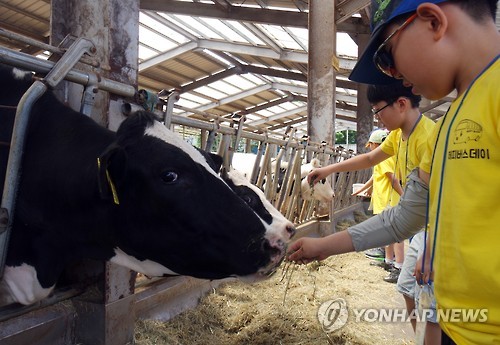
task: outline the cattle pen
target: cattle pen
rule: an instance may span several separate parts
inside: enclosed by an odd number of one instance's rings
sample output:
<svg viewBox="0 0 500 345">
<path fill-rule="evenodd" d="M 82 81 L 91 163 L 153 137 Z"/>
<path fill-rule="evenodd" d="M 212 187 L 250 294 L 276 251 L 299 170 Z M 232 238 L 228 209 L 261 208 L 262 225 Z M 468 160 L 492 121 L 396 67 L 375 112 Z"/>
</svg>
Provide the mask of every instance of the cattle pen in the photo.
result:
<svg viewBox="0 0 500 345">
<path fill-rule="evenodd" d="M 286 134 L 259 130 L 246 123 L 245 113 L 226 117 L 177 105 L 178 93 L 152 93 L 146 90 L 138 90 L 125 81 L 116 81 L 93 72 L 91 67 L 95 64 L 91 52 L 96 49 L 92 43 L 76 40 L 71 47 L 63 50 L 45 44 L 42 48 L 57 53 L 67 53 L 57 62 L 43 60 L 22 52 L 0 47 L 0 63 L 31 71 L 44 78 L 44 83 L 55 89 L 62 80 L 82 85 L 80 111 L 90 116 L 97 106 L 94 94 L 103 91 L 113 95 L 111 110 L 113 114 L 107 121 L 108 128 L 114 129 L 135 110 L 144 109 L 154 112 L 166 126 L 202 150 L 223 156 L 223 166 L 228 169 L 232 164 L 233 154 L 237 152 L 255 153 L 250 181 L 265 192 L 267 198 L 297 229 L 297 236 L 323 236 L 335 231 L 336 222 L 365 207 L 363 199 L 351 195 L 352 184 L 365 182 L 371 175 L 371 170 L 337 173 L 330 182 L 335 193 L 333 200 L 327 203 L 312 199 L 306 201 L 300 190 L 302 177 L 300 167 L 315 158 L 323 165 L 334 163 L 354 156 L 353 151 L 334 147 L 324 142 L 317 142 L 298 134 L 291 125 Z M 29 306 L 11 305 L 0 308 L 0 344 L 94 344 L 120 345 L 133 343 L 134 323 L 139 319 L 152 319 L 167 320 L 198 303 L 199 298 L 223 281 L 199 279 L 181 276 L 149 279 L 119 265 L 88 260 L 67 268 L 54 293 L 41 301 Z M 2 30 L 0 34 L 12 39 L 19 39 L 31 44 L 32 40 Z M 197 114 L 196 119 L 173 114 L 175 108 Z M 4 258 L 8 242 L 8 231 L 2 230 L 2 254 Z M 277 180 L 282 165 L 287 165 L 282 180 Z M 20 166 L 16 166 L 12 172 L 15 179 Z M 18 183 L 14 180 L 5 184 L 14 186 Z M 87 68 L 73 67 L 79 63 Z M 15 188 L 11 193 L 15 199 Z"/>
<path fill-rule="evenodd" d="M 165 320 L 196 304 L 199 297 L 221 282 L 184 277 L 175 277 L 150 280 L 144 279 L 136 280 L 135 273 L 112 264 L 105 264 L 90 262 L 71 269 L 71 277 L 67 278 L 69 283 L 58 288 L 52 296 L 32 306 L 10 306 L 0 311 L 1 322 L 0 341 L 6 344 L 22 344 L 37 338 L 37 344 L 68 344 L 74 339 L 85 343 L 122 344 L 132 336 L 134 320 L 152 318 Z M 304 137 L 296 138 L 292 130 L 288 137 L 277 136 L 271 132 L 260 134 L 244 131 L 244 118 L 222 119 L 206 114 L 207 121 L 176 116 L 169 110 L 176 106 L 170 103 L 176 97 L 169 97 L 166 101 L 159 100 L 161 110 L 154 110 L 164 121 L 182 135 L 187 131 L 199 139 L 202 148 L 217 152 L 225 158 L 224 164 L 230 165 L 231 155 L 238 147 L 257 148 L 254 174 L 250 179 L 262 189 L 264 181 L 273 181 L 272 160 L 287 162 L 289 167 L 279 190 L 268 182 L 266 192 L 270 201 L 297 225 L 298 235 L 323 235 L 332 231 L 335 221 L 363 206 L 359 198 L 350 196 L 352 184 L 365 181 L 369 176 L 369 171 L 354 172 L 337 174 L 334 182 L 335 198 L 330 204 L 322 204 L 315 200 L 303 201 L 298 193 L 299 183 L 292 182 L 301 178 L 296 172 L 301 163 L 306 161 L 308 155 L 320 159 L 324 165 L 351 157 L 353 153 L 340 149 L 333 149 L 323 143 L 311 143 Z M 48 73 L 52 64 L 0 48 L 2 54 L 0 59 L 2 63 L 16 64 L 39 73 Z M 124 117 L 141 105 L 123 101 L 120 108 Z M 68 71 L 68 76 L 86 75 L 84 72 L 72 69 Z M 126 85 L 119 85 L 118 90 L 128 90 Z M 82 78 L 72 78 L 77 81 Z"/>
</svg>

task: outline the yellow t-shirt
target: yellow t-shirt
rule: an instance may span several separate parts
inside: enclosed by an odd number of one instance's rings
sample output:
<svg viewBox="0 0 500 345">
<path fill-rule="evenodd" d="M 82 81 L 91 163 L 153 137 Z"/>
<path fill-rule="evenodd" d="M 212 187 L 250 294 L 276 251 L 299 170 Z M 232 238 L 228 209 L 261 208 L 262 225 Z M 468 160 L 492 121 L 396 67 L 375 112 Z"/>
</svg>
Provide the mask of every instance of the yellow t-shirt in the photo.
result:
<svg viewBox="0 0 500 345">
<path fill-rule="evenodd" d="M 434 260 L 433 264 L 435 275 L 435 295 L 440 312 L 451 314 L 451 308 L 465 310 L 473 314 L 482 309 L 487 309 L 487 319 L 482 322 L 453 322 L 441 319 L 440 324 L 447 334 L 458 344 L 500 344 L 500 208 L 499 204 L 500 190 L 500 58 L 477 79 L 468 92 L 453 102 L 445 117 L 436 127 L 434 135 L 435 140 L 430 142 L 430 147 L 420 167 L 427 172 L 431 171 L 429 223 L 431 238 L 431 248 L 435 245 Z"/>
<path fill-rule="evenodd" d="M 388 206 L 395 206 L 399 201 L 399 195 L 396 190 L 392 186 L 392 181 L 385 173 L 394 173 L 395 163 L 395 157 L 391 157 L 374 166 L 373 173 L 373 189 L 371 198 L 374 214 L 379 214 Z"/>
<path fill-rule="evenodd" d="M 423 114 L 418 121 L 418 122 L 407 140 L 402 140 L 402 133 L 401 129 L 391 131 L 380 147 L 383 152 L 391 156 L 396 156 L 395 170 L 403 186 L 406 184 L 407 175 L 415 168 L 419 166 L 427 147 L 427 142 L 436 124 L 430 119 Z"/>
</svg>

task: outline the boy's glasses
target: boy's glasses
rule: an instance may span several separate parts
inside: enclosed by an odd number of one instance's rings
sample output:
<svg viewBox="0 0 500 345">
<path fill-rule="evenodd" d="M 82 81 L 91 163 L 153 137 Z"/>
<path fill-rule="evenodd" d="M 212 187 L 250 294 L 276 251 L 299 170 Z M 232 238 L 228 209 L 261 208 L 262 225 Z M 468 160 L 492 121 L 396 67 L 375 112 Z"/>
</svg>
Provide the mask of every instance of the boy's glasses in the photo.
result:
<svg viewBox="0 0 500 345">
<path fill-rule="evenodd" d="M 394 103 L 395 102 L 392 102 L 388 103 L 384 106 L 379 109 L 374 109 L 372 108 L 371 110 L 373 116 L 374 114 L 374 116 L 378 114 L 383 110 Z"/>
<path fill-rule="evenodd" d="M 408 26 L 417 16 L 415 12 L 413 15 L 409 17 L 406 21 L 390 34 L 378 48 L 373 57 L 374 63 L 380 71 L 389 76 L 395 78 L 398 74 L 395 65 L 393 57 L 391 53 L 385 49 L 387 44 L 391 38 L 395 36 Z"/>
</svg>

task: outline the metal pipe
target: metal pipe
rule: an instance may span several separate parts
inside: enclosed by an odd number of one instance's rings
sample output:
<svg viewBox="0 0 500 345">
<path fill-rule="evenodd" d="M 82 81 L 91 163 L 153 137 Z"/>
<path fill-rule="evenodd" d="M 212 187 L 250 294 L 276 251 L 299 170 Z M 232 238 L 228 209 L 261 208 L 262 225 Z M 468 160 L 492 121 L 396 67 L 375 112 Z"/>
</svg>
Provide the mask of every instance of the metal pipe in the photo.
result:
<svg viewBox="0 0 500 345">
<path fill-rule="evenodd" d="M 15 118 L 7 167 L 1 204 L 1 208 L 7 210 L 8 214 L 8 220 L 7 224 L 2 224 L 0 236 L 0 279 L 3 275 L 5 262 L 7 251 L 7 246 L 13 221 L 15 202 L 18 186 L 19 177 L 26 130 L 32 106 L 47 89 L 46 85 L 40 81 L 36 81 L 23 96 L 19 103 Z"/>
<path fill-rule="evenodd" d="M 172 114 L 172 123 L 174 124 L 187 126 L 210 131 L 216 130 L 217 132 L 223 134 L 236 135 L 236 129 L 221 125 L 216 129 L 214 127 L 214 123 Z M 241 137 L 258 141 L 264 141 L 281 146 L 294 147 L 298 147 L 302 145 L 299 141 L 285 140 L 269 136 L 265 134 L 259 134 L 242 130 Z M 132 112 L 139 110 L 143 110 L 143 108 L 133 104 L 123 105 Z M 312 152 L 319 151 L 323 152 L 323 148 L 315 147 L 312 142 L 311 145 L 305 148 L 307 151 Z M 327 147 L 325 151 L 326 154 L 336 155 L 339 151 Z M 162 118 L 163 112 L 156 110 L 153 112 Z M 235 121 L 231 119 L 224 119 L 230 121 Z M 178 108 L 176 104 L 175 108 Z"/>
<path fill-rule="evenodd" d="M 24 53 L 13 51 L 4 47 L 0 47 L 0 63 L 2 63 L 43 74 L 46 74 L 54 68 L 55 62 L 40 59 Z M 97 85 L 100 90 L 110 92 L 119 96 L 131 98 L 135 96 L 136 91 L 133 86 L 97 76 Z M 90 83 L 90 77 L 91 73 L 80 71 L 72 68 L 65 77 L 64 79 L 73 82 L 86 86 Z"/>
<path fill-rule="evenodd" d="M 219 120 L 219 122 L 226 122 L 233 123 L 238 122 L 231 118 L 227 118 L 214 114 L 189 108 L 176 104 L 173 106 L 177 109 L 181 110 L 202 116 L 209 119 Z M 244 124 L 245 128 L 247 128 L 256 131 L 262 132 L 265 131 L 261 128 L 247 124 Z M 185 117 L 187 116 L 182 116 Z"/>
<path fill-rule="evenodd" d="M 164 123 L 166 127 L 170 129 L 172 120 L 173 110 L 175 103 L 175 102 L 179 100 L 179 93 L 175 91 L 168 96 L 165 113 L 164 119 Z"/>
<path fill-rule="evenodd" d="M 0 36 L 13 40 L 27 44 L 27 45 L 36 47 L 42 50 L 48 51 L 55 54 L 62 55 L 65 53 L 65 49 L 53 46 L 39 41 L 16 33 L 11 31 L 0 28 Z M 96 61 L 83 56 L 80 58 L 80 62 L 90 65 L 94 67 L 99 67 L 100 63 Z"/>
</svg>

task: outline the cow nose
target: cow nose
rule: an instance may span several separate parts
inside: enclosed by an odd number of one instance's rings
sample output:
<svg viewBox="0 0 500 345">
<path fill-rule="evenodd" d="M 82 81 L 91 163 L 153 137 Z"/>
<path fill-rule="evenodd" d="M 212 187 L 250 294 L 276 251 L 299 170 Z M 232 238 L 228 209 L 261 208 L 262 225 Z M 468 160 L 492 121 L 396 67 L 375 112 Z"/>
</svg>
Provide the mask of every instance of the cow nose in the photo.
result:
<svg viewBox="0 0 500 345">
<path fill-rule="evenodd" d="M 288 225 L 287 227 L 286 225 L 286 230 L 289 235 L 289 238 L 291 238 L 295 235 L 296 231 L 296 228 L 292 225 Z"/>
<path fill-rule="evenodd" d="M 284 252 L 286 247 L 285 243 L 281 240 L 278 240 L 273 243 L 268 241 L 264 241 L 263 246 L 263 250 L 268 253 L 270 254 L 271 258 L 278 258 L 282 256 Z"/>
</svg>

